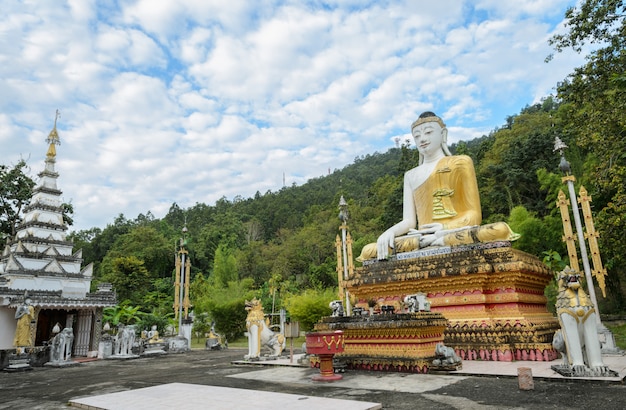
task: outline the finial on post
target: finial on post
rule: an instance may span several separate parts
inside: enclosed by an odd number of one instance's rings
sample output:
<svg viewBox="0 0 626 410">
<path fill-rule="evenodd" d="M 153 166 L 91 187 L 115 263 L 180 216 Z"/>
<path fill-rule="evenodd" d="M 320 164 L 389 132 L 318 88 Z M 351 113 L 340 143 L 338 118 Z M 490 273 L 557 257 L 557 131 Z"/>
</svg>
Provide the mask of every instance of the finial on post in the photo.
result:
<svg viewBox="0 0 626 410">
<path fill-rule="evenodd" d="M 348 217 L 348 212 L 347 207 L 348 205 L 345 199 L 342 194 L 339 203 L 339 207 L 340 211 L 339 214 L 339 218 L 344 224 L 347 223 Z"/>
<path fill-rule="evenodd" d="M 571 175 L 571 168 L 570 163 L 566 160 L 564 154 L 564 150 L 569 147 L 557 136 L 554 143 L 554 151 L 558 151 L 561 157 L 559 165 L 559 169 L 566 175 Z"/>
<path fill-rule="evenodd" d="M 55 113 L 54 127 L 50 132 L 46 140 L 46 142 L 50 144 L 46 155 L 47 157 L 52 158 L 56 157 L 56 150 L 55 145 L 60 145 L 60 141 L 57 130 L 56 131 L 57 119 L 61 116 L 58 108 Z"/>
</svg>

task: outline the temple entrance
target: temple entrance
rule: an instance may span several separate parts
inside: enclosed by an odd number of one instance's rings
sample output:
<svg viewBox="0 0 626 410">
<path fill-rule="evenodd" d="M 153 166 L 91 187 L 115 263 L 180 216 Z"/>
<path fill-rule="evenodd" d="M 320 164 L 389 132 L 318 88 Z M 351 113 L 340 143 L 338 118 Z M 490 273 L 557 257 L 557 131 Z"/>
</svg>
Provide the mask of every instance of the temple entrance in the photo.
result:
<svg viewBox="0 0 626 410">
<path fill-rule="evenodd" d="M 50 341 L 54 335 L 52 330 L 57 322 L 62 330 L 67 324 L 68 312 L 64 310 L 54 309 L 42 309 L 39 313 L 37 321 L 37 329 L 35 342 L 35 346 L 41 346 Z"/>
</svg>

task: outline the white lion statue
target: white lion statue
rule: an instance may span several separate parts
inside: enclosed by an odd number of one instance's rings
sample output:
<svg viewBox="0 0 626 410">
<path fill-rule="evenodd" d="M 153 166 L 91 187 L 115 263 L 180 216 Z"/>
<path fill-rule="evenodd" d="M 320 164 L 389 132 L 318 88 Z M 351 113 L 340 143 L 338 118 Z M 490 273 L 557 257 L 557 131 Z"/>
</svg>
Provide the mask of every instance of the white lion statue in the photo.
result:
<svg viewBox="0 0 626 410">
<path fill-rule="evenodd" d="M 51 356 L 51 362 L 56 363 L 67 362 L 71 360 L 72 352 L 72 347 L 74 338 L 73 329 L 71 328 L 65 328 L 55 336 L 52 341 Z"/>
<path fill-rule="evenodd" d="M 344 312 L 343 303 L 341 300 L 334 300 L 329 303 L 329 307 L 330 307 L 332 311 L 331 316 L 334 317 L 344 316 Z"/>
<path fill-rule="evenodd" d="M 408 309 L 408 313 L 414 313 L 422 311 L 430 311 L 430 303 L 427 299 L 425 293 L 418 293 L 414 294 L 408 295 L 404 298 L 404 302 Z"/>
<path fill-rule="evenodd" d="M 559 274 L 558 279 L 557 314 L 561 327 L 555 334 L 553 341 L 553 347 L 563 355 L 563 366 L 569 370 L 573 376 L 610 376 L 613 372 L 603 363 L 601 353 L 601 345 L 598 337 L 596 316 L 596 312 L 592 303 L 583 289 L 579 280 L 580 275 L 568 267 Z"/>
<path fill-rule="evenodd" d="M 273 332 L 269 327 L 269 320 L 265 316 L 261 302 L 255 298 L 251 301 L 245 301 L 245 309 L 249 312 L 246 320 L 246 324 L 248 335 L 248 354 L 244 356 L 244 360 L 251 360 L 260 359 L 261 346 L 266 346 L 271 350 L 270 357 L 276 357 L 280 356 L 285 346 L 285 338 L 283 334 Z"/>
<path fill-rule="evenodd" d="M 443 343 L 439 343 L 436 345 L 435 354 L 436 358 L 432 362 L 433 366 L 440 367 L 457 367 L 461 365 L 462 359 L 458 356 L 453 348 L 445 346 Z"/>
</svg>

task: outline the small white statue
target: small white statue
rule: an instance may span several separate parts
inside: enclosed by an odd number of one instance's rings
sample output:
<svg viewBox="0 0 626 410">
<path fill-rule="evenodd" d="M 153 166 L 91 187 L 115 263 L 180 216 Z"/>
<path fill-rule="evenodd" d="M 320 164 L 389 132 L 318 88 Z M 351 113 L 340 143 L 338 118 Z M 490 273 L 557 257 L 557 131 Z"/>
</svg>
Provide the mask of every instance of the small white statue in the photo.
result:
<svg viewBox="0 0 626 410">
<path fill-rule="evenodd" d="M 461 358 L 457 355 L 453 348 L 445 346 L 443 343 L 439 343 L 436 345 L 435 354 L 436 358 L 432 362 L 433 366 L 441 366 L 446 367 L 455 366 L 453 367 L 459 366 L 462 362 Z"/>
<path fill-rule="evenodd" d="M 69 328 L 65 328 L 55 336 L 52 341 L 51 356 L 51 362 L 56 363 L 65 362 L 70 361 L 72 354 L 72 350 L 73 342 L 74 338 L 73 329 Z"/>
<path fill-rule="evenodd" d="M 334 317 L 344 316 L 344 311 L 343 304 L 341 300 L 334 300 L 329 303 L 329 307 L 330 307 L 332 311 L 331 316 Z"/>
<path fill-rule="evenodd" d="M 416 294 L 408 295 L 404 298 L 404 302 L 407 306 L 408 312 L 410 313 L 414 313 L 422 311 L 430 312 L 430 303 L 427 299 L 425 293 L 418 293 Z"/>
<path fill-rule="evenodd" d="M 159 337 L 159 333 L 157 329 L 157 325 L 151 325 L 151 330 L 147 332 L 148 343 L 162 343 L 163 341 L 164 340 Z"/>
</svg>

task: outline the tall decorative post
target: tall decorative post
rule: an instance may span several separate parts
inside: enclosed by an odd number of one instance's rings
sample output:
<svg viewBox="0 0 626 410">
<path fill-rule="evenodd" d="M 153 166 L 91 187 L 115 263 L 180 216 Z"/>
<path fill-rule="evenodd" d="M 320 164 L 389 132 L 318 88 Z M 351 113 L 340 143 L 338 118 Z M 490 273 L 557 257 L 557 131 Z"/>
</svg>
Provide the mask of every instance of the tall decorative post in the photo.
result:
<svg viewBox="0 0 626 410">
<path fill-rule="evenodd" d="M 353 273 L 352 248 L 352 240 L 347 226 L 348 214 L 347 203 L 342 194 L 339 204 L 339 218 L 342 222 L 340 228 L 342 233 L 341 244 L 341 251 L 342 258 L 339 257 L 339 251 L 338 240 L 336 241 L 338 253 L 338 265 L 337 269 L 339 277 L 339 287 L 342 299 L 345 298 L 345 314 L 350 317 L 352 313 L 349 291 L 344 287 L 343 282 L 349 279 L 350 275 Z M 343 278 L 341 277 L 341 273 L 343 273 Z"/>
<path fill-rule="evenodd" d="M 180 244 L 176 259 L 175 296 L 174 304 L 175 316 L 178 320 L 178 335 L 183 337 L 182 330 L 182 326 L 183 320 L 188 320 L 188 310 L 190 305 L 189 296 L 190 272 L 190 261 L 188 256 L 188 252 L 185 247 L 187 243 L 186 236 L 188 230 L 185 224 L 182 230 L 183 235 L 180 239 Z"/>
<path fill-rule="evenodd" d="M 576 178 L 571 173 L 570 163 L 565 159 L 564 150 L 568 147 L 560 138 L 555 137 L 554 151 L 558 151 L 561 157 L 559 167 L 565 175 L 561 181 L 567 185 L 576 231 L 580 254 L 590 299 L 595 308 L 597 329 L 603 353 L 613 353 L 619 351 L 615 344 L 614 337 L 610 330 L 602 324 L 589 261 L 585 239 L 589 240 L 594 266 L 594 274 L 605 297 L 605 279 L 606 271 L 602 266 L 597 242 L 598 234 L 593 224 L 590 205 L 591 199 L 584 187 L 580 187 L 580 197 L 577 201 L 574 185 Z M 565 232 L 563 239 L 567 245 L 570 267 L 575 271 L 580 272 L 577 256 L 566 197 L 562 190 L 558 194 L 557 205 L 560 209 Z M 587 232 L 584 234 L 579 210 L 577 202 L 580 202 L 582 206 Z"/>
</svg>

